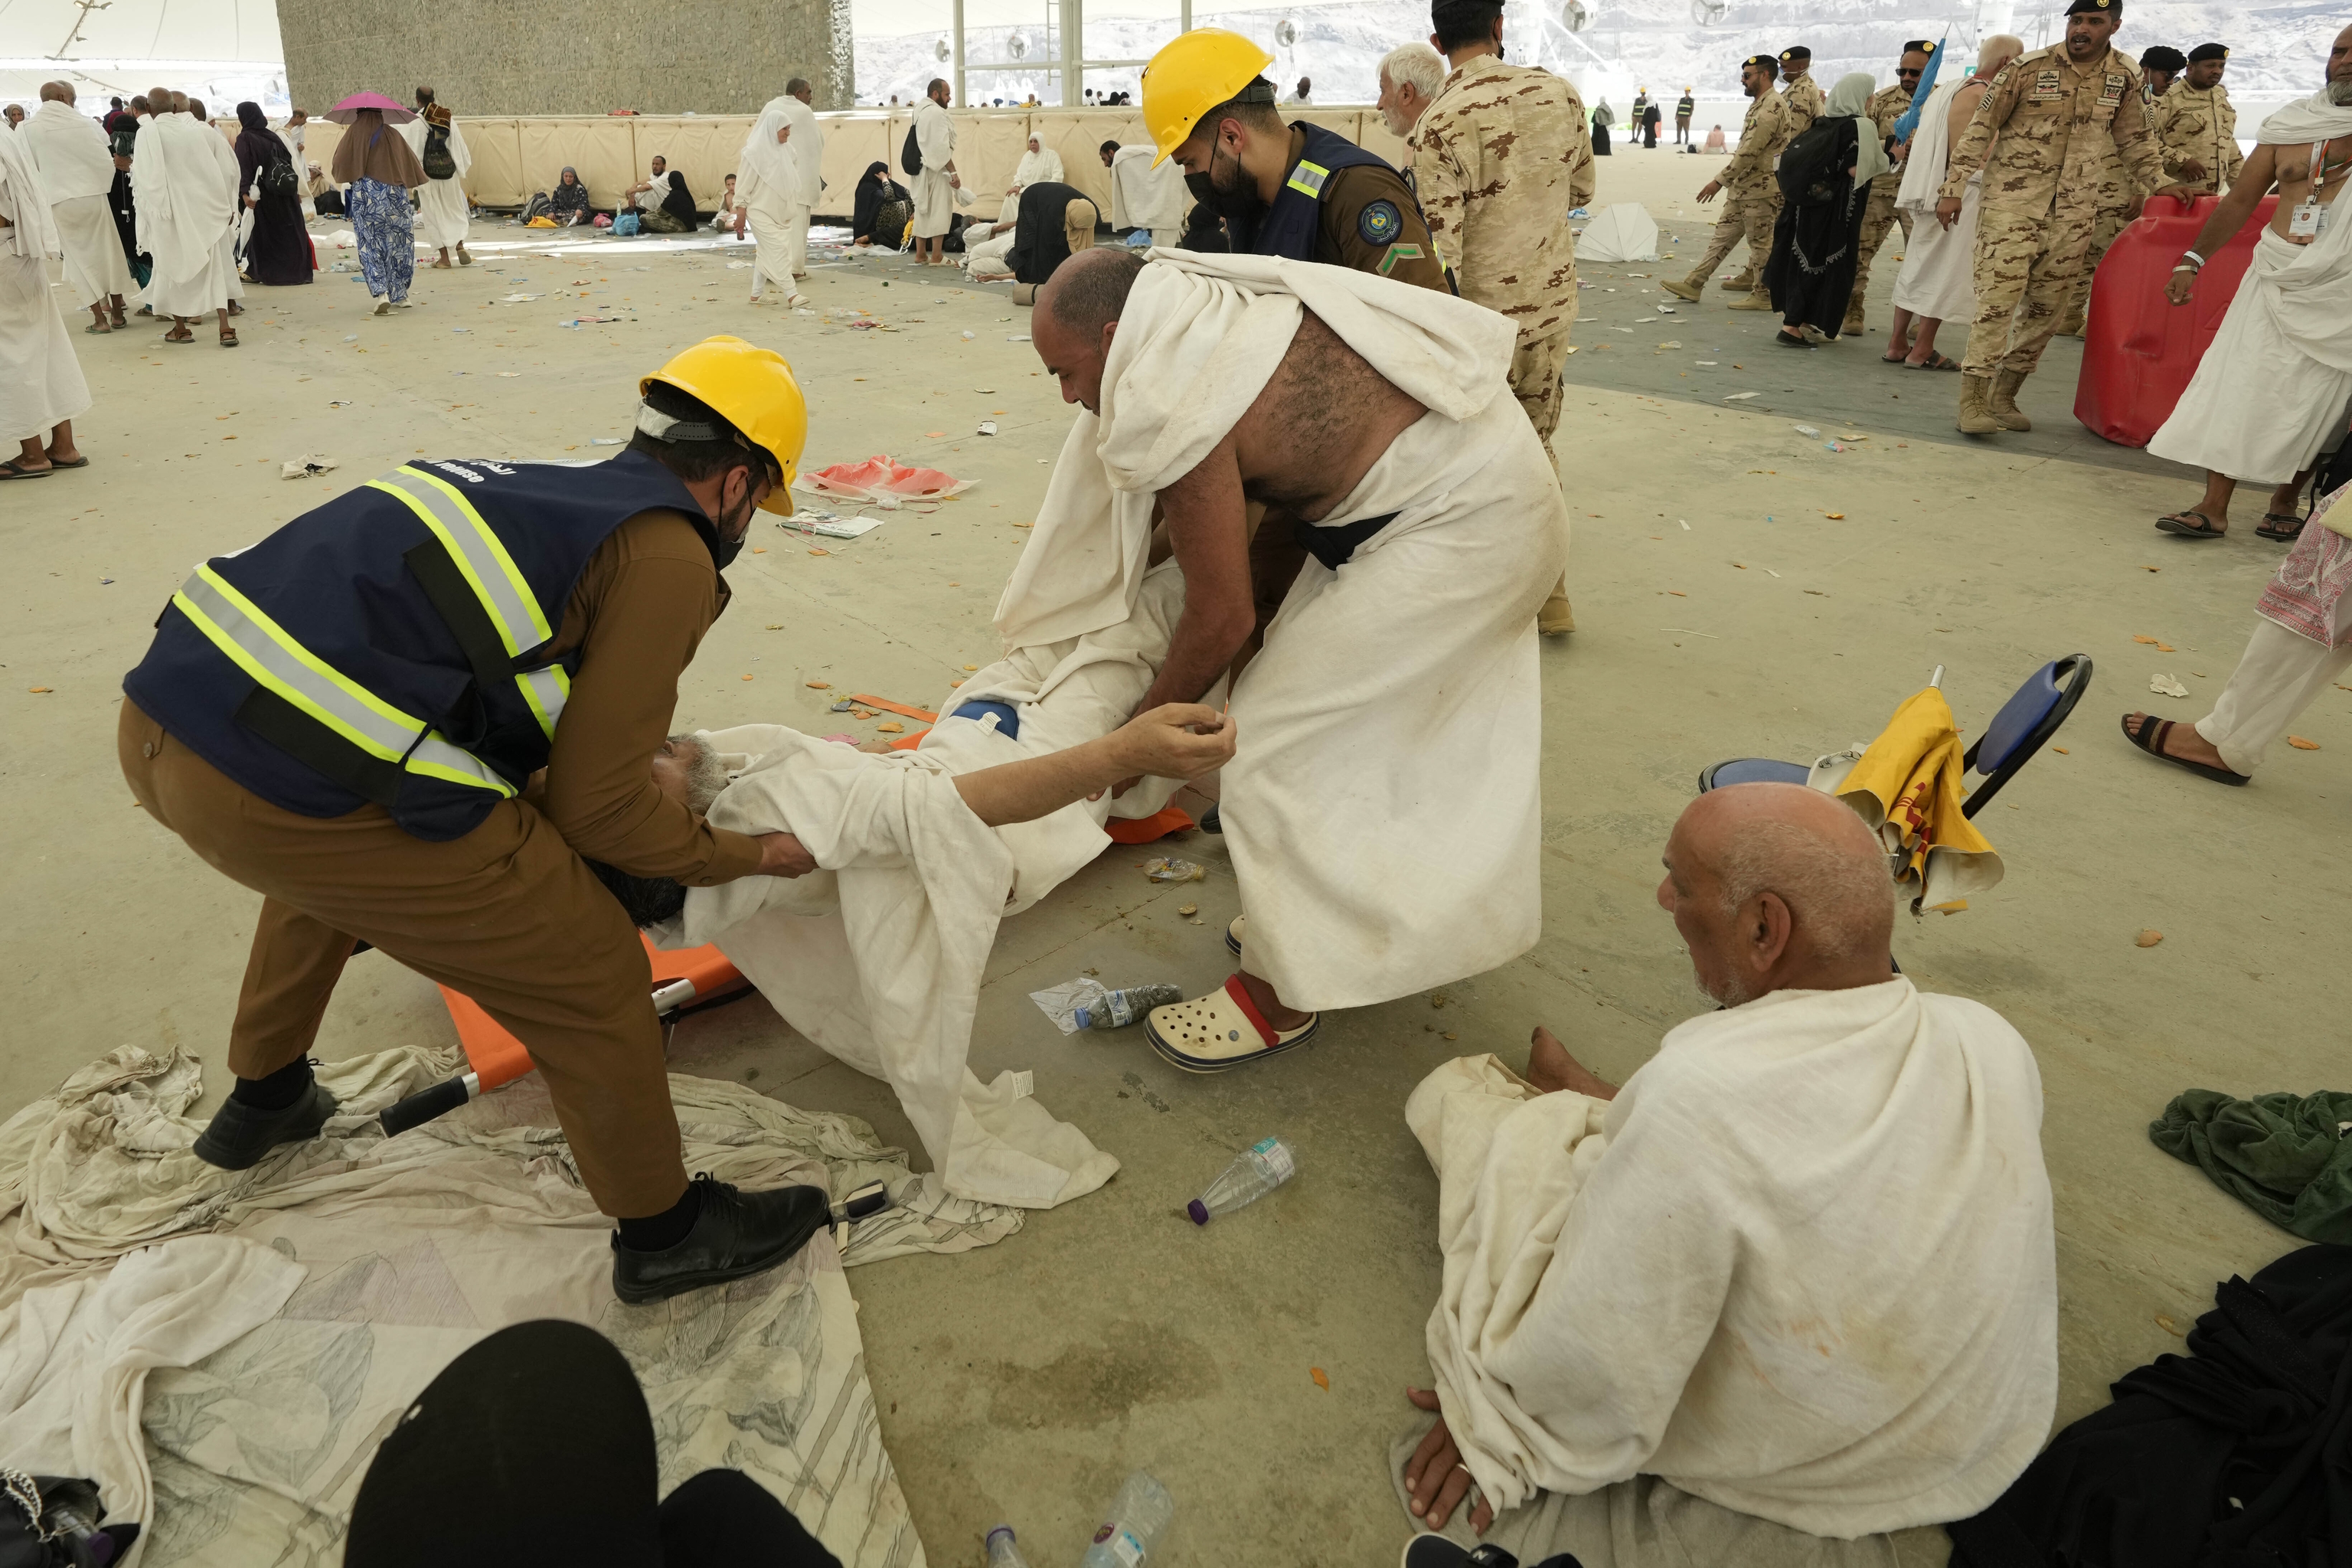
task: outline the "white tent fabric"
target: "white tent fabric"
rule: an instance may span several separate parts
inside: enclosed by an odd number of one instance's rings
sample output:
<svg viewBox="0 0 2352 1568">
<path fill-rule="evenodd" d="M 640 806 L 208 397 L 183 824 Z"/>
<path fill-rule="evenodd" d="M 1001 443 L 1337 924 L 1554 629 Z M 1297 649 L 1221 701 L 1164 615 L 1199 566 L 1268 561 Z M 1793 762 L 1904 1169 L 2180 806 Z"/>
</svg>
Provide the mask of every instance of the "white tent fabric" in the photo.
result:
<svg viewBox="0 0 2352 1568">
<path fill-rule="evenodd" d="M 1597 262 L 1656 261 L 1659 227 L 1640 203 L 1610 205 L 1596 215 L 1578 237 L 1575 249 L 1578 259 Z"/>
</svg>

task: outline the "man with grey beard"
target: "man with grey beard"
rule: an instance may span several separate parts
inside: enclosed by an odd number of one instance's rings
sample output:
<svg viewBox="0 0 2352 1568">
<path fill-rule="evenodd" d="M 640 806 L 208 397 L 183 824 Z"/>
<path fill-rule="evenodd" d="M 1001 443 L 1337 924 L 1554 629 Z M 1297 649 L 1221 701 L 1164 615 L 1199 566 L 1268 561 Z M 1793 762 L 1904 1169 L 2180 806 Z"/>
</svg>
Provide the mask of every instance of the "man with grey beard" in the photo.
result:
<svg viewBox="0 0 2352 1568">
<path fill-rule="evenodd" d="M 1973 1516 L 2000 1496 L 2040 1449 L 2057 1394 L 2052 1198 L 2039 1142 L 2042 1095 L 2031 1047 L 2003 1019 L 1974 1002 L 1922 993 L 1890 966 L 1893 895 L 1885 852 L 1859 817 L 1838 799 L 1795 784 L 1740 784 L 1706 793 L 1685 809 L 1666 844 L 1658 901 L 1672 916 L 1710 1010 L 1676 1027 L 1621 1089 L 1585 1068 L 1538 1028 L 1522 1077 L 1491 1055 L 1446 1063 L 1413 1091 L 1405 1117 L 1438 1171 L 1443 1286 L 1425 1336 L 1435 1386 L 1409 1397 L 1439 1418 L 1402 1462 L 1399 1481 L 1417 1524 L 1441 1530 L 1466 1500 L 1469 1527 L 1523 1562 L 1610 1552 L 1612 1517 L 1649 1519 L 1694 1562 L 1856 1563 L 1893 1560 L 1889 1533 Z"/>
</svg>

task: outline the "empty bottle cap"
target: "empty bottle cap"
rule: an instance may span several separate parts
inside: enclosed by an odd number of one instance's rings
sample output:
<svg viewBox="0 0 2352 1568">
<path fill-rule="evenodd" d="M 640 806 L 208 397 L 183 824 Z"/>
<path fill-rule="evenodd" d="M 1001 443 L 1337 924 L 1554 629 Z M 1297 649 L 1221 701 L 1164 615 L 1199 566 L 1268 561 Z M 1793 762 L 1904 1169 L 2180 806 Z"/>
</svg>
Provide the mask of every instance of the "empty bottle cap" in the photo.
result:
<svg viewBox="0 0 2352 1568">
<path fill-rule="evenodd" d="M 1075 1009 L 1073 1016 L 1077 1027 L 1089 1029 L 1092 1026 L 1092 1011 L 1085 1006 Z"/>
<path fill-rule="evenodd" d="M 1197 1198 L 1188 1203 L 1187 1213 L 1197 1226 L 1205 1226 L 1211 1216 L 1202 1201 Z"/>
</svg>

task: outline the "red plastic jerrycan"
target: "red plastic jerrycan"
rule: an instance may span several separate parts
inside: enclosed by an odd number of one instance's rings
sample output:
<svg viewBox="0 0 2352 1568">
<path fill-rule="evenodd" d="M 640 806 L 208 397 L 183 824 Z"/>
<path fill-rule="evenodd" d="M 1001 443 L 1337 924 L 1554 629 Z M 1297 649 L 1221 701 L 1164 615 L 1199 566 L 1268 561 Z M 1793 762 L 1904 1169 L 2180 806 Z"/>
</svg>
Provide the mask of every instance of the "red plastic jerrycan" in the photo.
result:
<svg viewBox="0 0 2352 1568">
<path fill-rule="evenodd" d="M 2210 216 L 2220 198 L 2203 195 L 2186 204 L 2174 197 L 2150 196 L 2141 216 L 2119 234 L 2098 267 L 2090 302 L 2074 414 L 2082 424 L 2109 442 L 2142 447 L 2169 416 L 2210 343 L 2251 262 L 2255 242 L 2275 210 L 2277 196 L 2265 196 L 2236 236 L 2207 260 L 2189 305 L 2175 308 L 2163 292 L 2173 269 Z"/>
</svg>

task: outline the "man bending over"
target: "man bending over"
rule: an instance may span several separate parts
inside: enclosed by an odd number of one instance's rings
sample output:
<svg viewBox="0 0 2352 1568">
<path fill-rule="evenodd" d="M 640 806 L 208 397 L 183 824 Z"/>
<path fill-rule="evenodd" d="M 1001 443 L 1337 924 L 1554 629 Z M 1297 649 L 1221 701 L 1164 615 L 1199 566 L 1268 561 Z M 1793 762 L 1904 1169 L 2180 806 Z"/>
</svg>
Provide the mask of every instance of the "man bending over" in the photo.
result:
<svg viewBox="0 0 2352 1568">
<path fill-rule="evenodd" d="M 1186 600 L 1165 660 L 1135 710 L 1207 698 L 1255 628 L 1246 500 L 1265 503 L 1263 528 L 1287 531 L 1309 554 L 1231 694 L 1244 743 L 1222 777 L 1221 811 L 1245 911 L 1227 932 L 1241 969 L 1220 991 L 1152 1013 L 1148 1037 L 1166 1060 L 1192 1072 L 1221 1071 L 1305 1042 L 1324 1008 L 1368 1005 L 1494 967 L 1530 947 L 1539 929 L 1538 670 L 1534 614 L 1566 563 L 1568 516 L 1542 445 L 1507 389 L 1515 331 L 1504 316 L 1446 294 L 1341 268 L 1265 257 L 1098 251 L 1071 258 L 1040 293 L 1032 331 L 1042 360 L 1083 413 L 1057 463 L 1037 529 L 1090 529 L 1109 578 L 1135 580 L 1156 552 L 1154 517 L 1186 580 Z M 1098 615 L 1125 613 L 1107 588 Z"/>
<path fill-rule="evenodd" d="M 1583 1069 L 1540 1028 L 1523 1080 L 1491 1056 L 1450 1062 L 1414 1090 L 1406 1117 L 1439 1172 L 1444 1287 L 1426 1330 L 1435 1389 L 1411 1397 L 1441 1416 L 1404 1463 L 1401 1479 L 1417 1522 L 1440 1529 L 1476 1487 L 1468 1524 L 1527 1563 L 1567 1551 L 1606 1561 L 1612 1517 L 1679 1542 L 1692 1563 L 1805 1563 L 1822 1568 L 1890 1561 L 1887 1542 L 1860 1538 L 1973 1516 L 2003 1492 L 2042 1446 L 2057 1392 L 2052 1198 L 2038 1139 L 2042 1100 L 2031 1047 L 2003 1019 L 1973 1001 L 1921 993 L 1890 968 L 1891 890 L 1883 852 L 1857 816 L 1832 797 L 1792 784 L 1744 784 L 1700 795 L 1668 839 L 1658 898 L 1687 946 L 1699 988 L 1720 1007 L 1679 1026 L 1620 1089 Z"/>
</svg>

